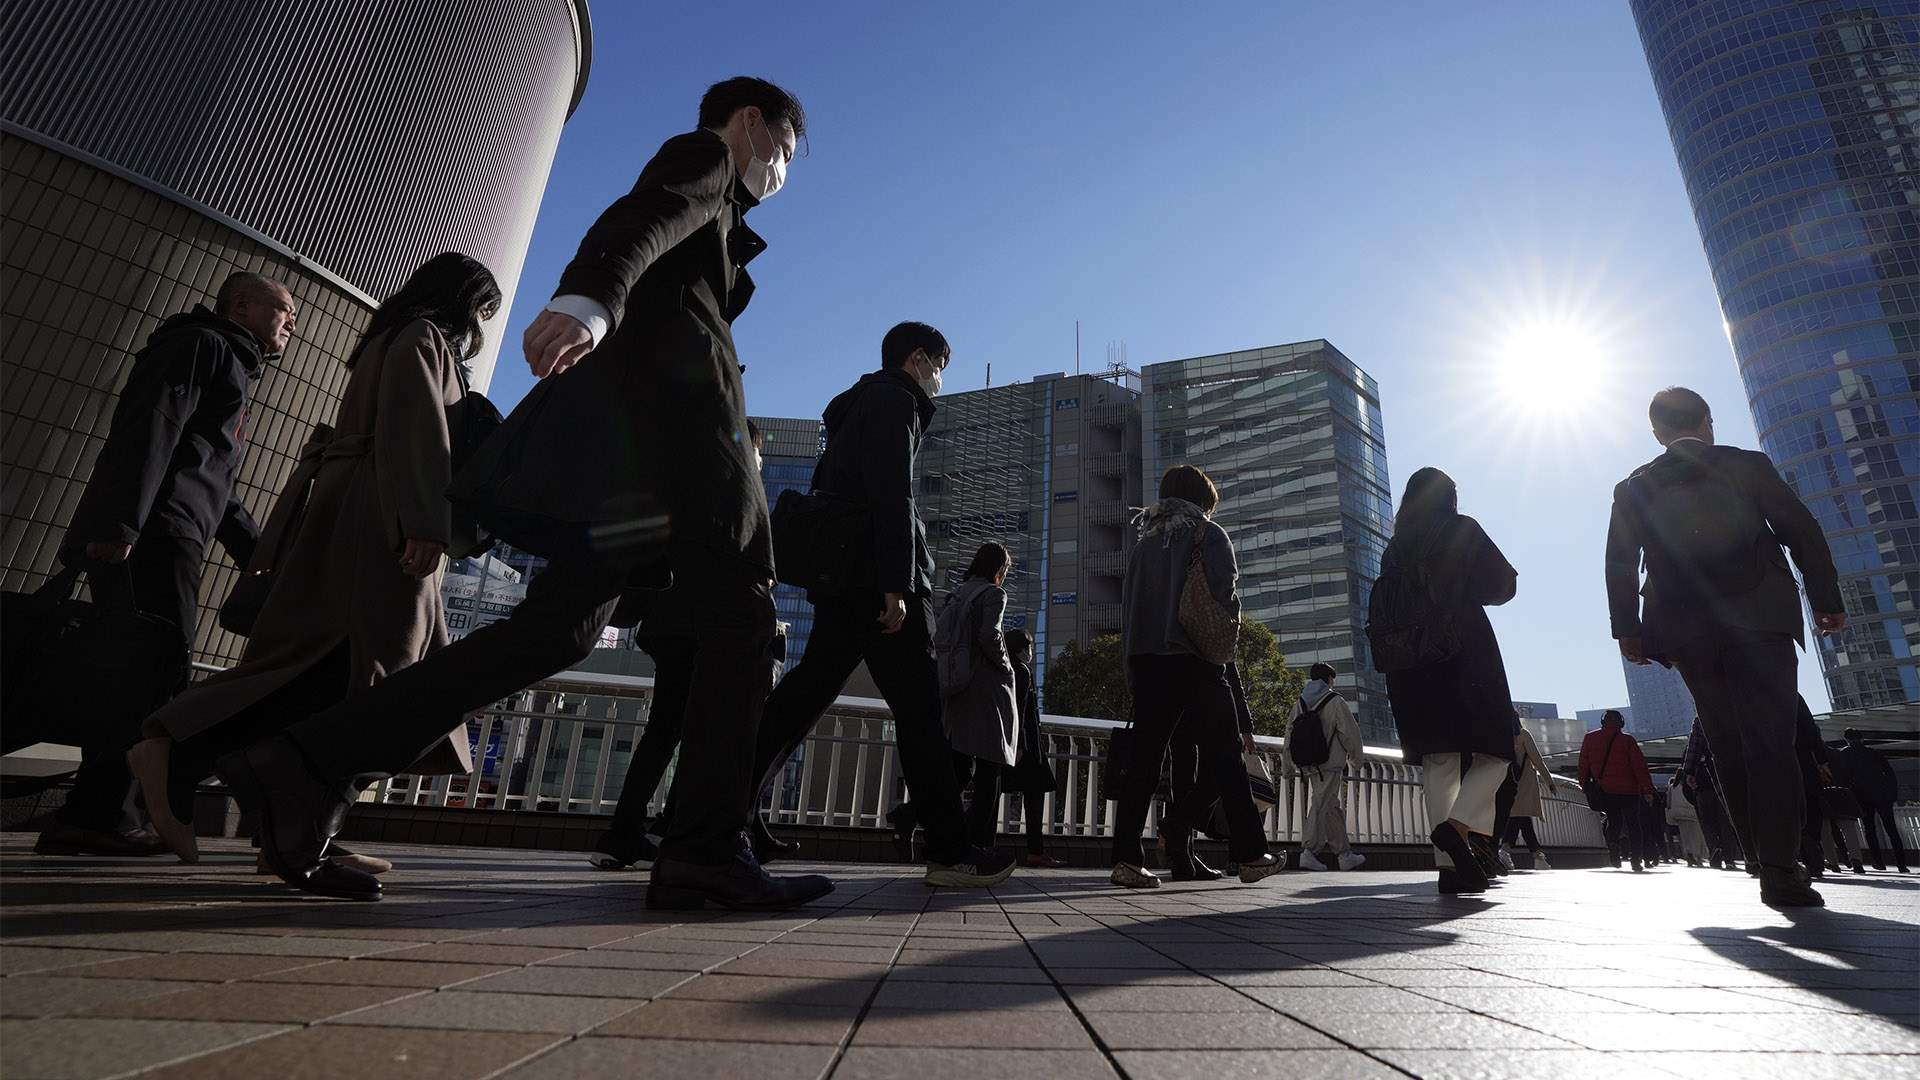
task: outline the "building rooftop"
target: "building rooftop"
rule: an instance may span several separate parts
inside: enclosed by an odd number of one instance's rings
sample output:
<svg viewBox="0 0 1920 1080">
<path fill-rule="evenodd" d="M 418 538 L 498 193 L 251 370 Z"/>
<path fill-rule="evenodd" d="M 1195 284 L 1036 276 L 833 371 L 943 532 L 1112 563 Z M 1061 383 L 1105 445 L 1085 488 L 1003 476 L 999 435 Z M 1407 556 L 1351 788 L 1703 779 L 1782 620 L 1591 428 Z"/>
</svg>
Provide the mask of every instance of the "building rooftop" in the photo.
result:
<svg viewBox="0 0 1920 1080">
<path fill-rule="evenodd" d="M 1827 910 L 1787 915 L 1761 908 L 1745 875 L 1679 868 L 1641 875 L 1596 869 L 1517 874 L 1483 901 L 1437 898 L 1426 873 L 1285 874 L 1254 886 L 1212 882 L 1124 894 L 1092 870 L 1024 872 L 993 892 L 930 891 L 903 865 L 781 866 L 832 873 L 839 889 L 800 912 L 758 916 L 648 912 L 641 903 L 645 875 L 594 872 L 575 854 L 437 847 L 382 847 L 398 864 L 383 903 L 358 905 L 298 897 L 253 870 L 245 842 L 207 841 L 203 863 L 34 857 L 29 833 L 0 837 L 0 1058 L 9 1077 L 243 1077 L 286 1076 L 567 1078 L 712 1075 L 775 1078 L 1342 1076 L 1892 1077 L 1920 1070 L 1920 878 L 1880 875 L 1829 882 Z"/>
</svg>

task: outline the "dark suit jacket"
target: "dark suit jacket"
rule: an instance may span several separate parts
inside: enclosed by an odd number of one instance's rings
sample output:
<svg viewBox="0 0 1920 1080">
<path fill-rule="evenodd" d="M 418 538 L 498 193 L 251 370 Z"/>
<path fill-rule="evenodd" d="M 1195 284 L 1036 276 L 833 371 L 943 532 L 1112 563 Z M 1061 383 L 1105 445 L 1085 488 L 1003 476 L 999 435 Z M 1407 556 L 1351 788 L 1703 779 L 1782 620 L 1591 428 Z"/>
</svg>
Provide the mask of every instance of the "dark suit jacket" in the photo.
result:
<svg viewBox="0 0 1920 1080">
<path fill-rule="evenodd" d="M 1640 637 L 1648 657 L 1664 658 L 1671 649 L 1730 628 L 1789 635 L 1805 643 L 1799 592 L 1781 548 L 1788 550 L 1805 580 L 1809 601 L 1816 611 L 1839 612 L 1842 608 L 1836 571 L 1820 525 L 1763 453 L 1687 440 L 1681 442 L 1616 486 L 1604 564 L 1614 639 Z M 1763 562 L 1758 586 L 1738 594 L 1712 596 L 1707 602 L 1681 601 L 1674 594 L 1700 592 L 1692 583 L 1661 582 L 1650 573 L 1643 586 L 1639 571 L 1652 533 L 1631 490 L 1636 483 L 1661 483 L 1663 474 L 1697 468 L 1715 469 L 1732 487 L 1751 498 L 1771 535 L 1756 538 L 1755 557 Z M 1661 523 L 1671 528 L 1684 523 Z"/>
<path fill-rule="evenodd" d="M 612 314 L 613 326 L 598 348 L 570 371 L 541 381 L 455 479 L 450 495 L 497 535 L 516 546 L 550 558 L 597 558 L 637 565 L 658 554 L 669 539 L 733 555 L 773 576 L 773 557 L 765 496 L 747 433 L 743 383 L 729 324 L 744 310 L 754 287 L 743 266 L 766 246 L 742 221 L 756 200 L 739 184 L 730 151 L 718 134 L 704 129 L 669 139 L 646 166 L 632 191 L 611 205 L 589 229 L 556 292 L 597 299 Z"/>
<path fill-rule="evenodd" d="M 915 459 L 936 406 L 906 371 L 896 368 L 869 373 L 830 402 L 823 415 L 828 440 L 812 477 L 812 488 L 863 504 L 870 515 L 873 586 L 880 592 L 932 596 L 935 566 L 914 497 Z"/>
</svg>

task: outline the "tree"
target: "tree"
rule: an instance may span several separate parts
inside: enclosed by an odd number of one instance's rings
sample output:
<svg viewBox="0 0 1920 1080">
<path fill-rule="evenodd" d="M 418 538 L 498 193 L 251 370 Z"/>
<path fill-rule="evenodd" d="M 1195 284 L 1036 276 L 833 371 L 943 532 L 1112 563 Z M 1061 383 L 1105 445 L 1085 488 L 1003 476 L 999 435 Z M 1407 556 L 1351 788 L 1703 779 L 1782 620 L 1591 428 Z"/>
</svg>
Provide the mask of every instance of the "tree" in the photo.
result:
<svg viewBox="0 0 1920 1080">
<path fill-rule="evenodd" d="M 1048 662 L 1044 685 L 1045 710 L 1053 714 L 1125 721 L 1131 718 L 1132 706 L 1119 634 L 1101 635 L 1085 646 L 1073 641 Z M 1288 668 L 1273 631 L 1252 618 L 1243 616 L 1236 652 L 1236 659 L 1256 734 L 1283 735 L 1294 703 L 1305 683 L 1304 674 Z"/>
</svg>

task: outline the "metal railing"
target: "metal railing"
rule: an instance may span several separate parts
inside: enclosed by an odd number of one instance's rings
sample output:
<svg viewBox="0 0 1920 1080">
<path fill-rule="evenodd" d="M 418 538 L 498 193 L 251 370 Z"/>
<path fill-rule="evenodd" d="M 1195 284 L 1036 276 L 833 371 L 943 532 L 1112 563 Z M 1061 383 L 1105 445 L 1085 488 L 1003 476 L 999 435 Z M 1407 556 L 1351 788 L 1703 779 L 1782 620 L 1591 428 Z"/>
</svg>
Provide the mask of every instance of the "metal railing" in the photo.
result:
<svg viewBox="0 0 1920 1080">
<path fill-rule="evenodd" d="M 363 798 L 382 803 L 611 814 L 619 798 L 631 749 L 645 725 L 652 679 L 565 672 L 469 719 L 475 769 L 462 777 L 398 777 L 378 783 Z M 906 797 L 887 707 L 871 699 L 843 698 L 834 705 L 761 801 L 775 824 L 885 828 L 887 811 Z M 1110 837 L 1114 810 L 1103 768 L 1110 735 L 1120 724 L 1106 720 L 1044 716 L 1041 733 L 1059 788 L 1043 800 L 1044 831 L 1051 836 Z M 1396 750 L 1371 748 L 1348 768 L 1347 825 L 1352 841 L 1365 844 L 1425 844 L 1429 828 L 1418 767 L 1400 761 Z M 1308 798 L 1306 778 L 1284 766 L 1281 739 L 1258 737 L 1259 753 L 1275 781 L 1277 800 L 1265 813 L 1266 834 L 1275 841 L 1299 841 Z M 1580 799 L 1547 797 L 1538 835 L 1547 846 L 1604 847 L 1599 818 Z M 1005 834 L 1024 831 L 1024 799 L 1002 794 L 996 820 Z M 648 814 L 660 812 L 673 778 L 670 768 L 649 799 Z M 1159 815 L 1149 815 L 1149 836 Z"/>
</svg>

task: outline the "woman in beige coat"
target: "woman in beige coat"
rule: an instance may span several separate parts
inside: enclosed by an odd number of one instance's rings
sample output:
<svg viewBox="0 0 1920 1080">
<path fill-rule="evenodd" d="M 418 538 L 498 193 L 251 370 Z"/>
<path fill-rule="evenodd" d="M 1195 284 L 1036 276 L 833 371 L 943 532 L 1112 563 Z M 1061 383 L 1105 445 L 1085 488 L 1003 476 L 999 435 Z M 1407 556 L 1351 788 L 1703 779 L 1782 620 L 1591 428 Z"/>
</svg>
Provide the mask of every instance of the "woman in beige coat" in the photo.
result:
<svg viewBox="0 0 1920 1080">
<path fill-rule="evenodd" d="M 451 252 L 428 261 L 375 314 L 348 364 L 351 373 L 333 429 L 316 428 L 287 491 L 268 523 L 248 574 L 272 571 L 275 577 L 238 666 L 202 682 L 150 717 L 128 758 L 157 831 L 185 862 L 197 860 L 193 831 L 178 811 L 191 812 L 191 790 L 221 752 L 247 744 L 416 662 L 448 641 L 441 596 L 444 555 L 454 533 L 446 494 L 452 469 L 447 410 L 465 393 L 460 364 L 480 346 L 480 324 L 497 313 L 502 295 L 489 270 L 471 258 Z M 422 774 L 466 773 L 472 768 L 464 723 L 412 770 Z M 302 510 L 298 496 L 310 475 L 312 488 Z"/>
<path fill-rule="evenodd" d="M 1549 865 L 1540 847 L 1533 820 L 1545 816 L 1541 784 L 1551 794 L 1558 786 L 1543 759 L 1532 736 L 1516 717 L 1514 724 L 1514 766 L 1519 772 L 1516 792 L 1504 841 L 1510 846 L 1519 842 L 1523 832 L 1536 869 L 1550 869 Z"/>
</svg>

